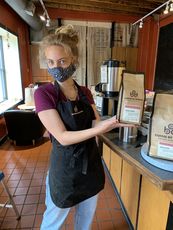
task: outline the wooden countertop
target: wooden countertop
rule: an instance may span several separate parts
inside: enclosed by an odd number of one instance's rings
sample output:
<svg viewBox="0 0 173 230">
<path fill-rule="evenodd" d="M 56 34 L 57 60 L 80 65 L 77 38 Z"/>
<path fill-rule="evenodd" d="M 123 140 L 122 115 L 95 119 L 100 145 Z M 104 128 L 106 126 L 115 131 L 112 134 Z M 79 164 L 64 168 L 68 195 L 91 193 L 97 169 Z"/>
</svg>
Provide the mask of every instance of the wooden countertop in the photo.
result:
<svg viewBox="0 0 173 230">
<path fill-rule="evenodd" d="M 152 165 L 143 159 L 140 152 L 141 148 L 142 147 L 137 147 L 140 141 L 139 139 L 135 144 L 130 144 L 124 143 L 118 139 L 118 133 L 112 132 L 111 132 L 99 136 L 102 141 L 106 144 L 121 157 L 125 160 L 131 165 L 136 168 L 137 171 L 141 174 L 146 177 L 161 190 L 169 190 L 173 191 L 173 172 L 171 172 L 164 170 L 158 168 Z"/>
</svg>

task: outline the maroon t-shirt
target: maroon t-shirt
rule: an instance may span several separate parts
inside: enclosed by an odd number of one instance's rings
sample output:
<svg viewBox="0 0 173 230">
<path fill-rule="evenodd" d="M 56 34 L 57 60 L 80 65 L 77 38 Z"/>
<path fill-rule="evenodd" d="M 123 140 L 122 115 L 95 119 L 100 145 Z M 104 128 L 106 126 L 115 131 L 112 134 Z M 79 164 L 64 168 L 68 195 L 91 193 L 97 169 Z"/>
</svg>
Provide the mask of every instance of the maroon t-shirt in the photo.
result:
<svg viewBox="0 0 173 230">
<path fill-rule="evenodd" d="M 35 101 L 36 111 L 37 113 L 44 110 L 55 109 L 57 108 L 57 103 L 58 101 L 67 100 L 61 90 L 60 89 L 59 98 L 56 97 L 58 97 L 56 92 L 55 87 L 52 83 L 48 83 L 48 84 L 43 85 L 39 87 L 38 88 L 35 92 L 34 97 Z M 90 90 L 87 88 L 83 86 L 80 86 L 80 88 L 82 91 L 86 96 L 90 104 L 94 104 L 94 101 Z"/>
</svg>

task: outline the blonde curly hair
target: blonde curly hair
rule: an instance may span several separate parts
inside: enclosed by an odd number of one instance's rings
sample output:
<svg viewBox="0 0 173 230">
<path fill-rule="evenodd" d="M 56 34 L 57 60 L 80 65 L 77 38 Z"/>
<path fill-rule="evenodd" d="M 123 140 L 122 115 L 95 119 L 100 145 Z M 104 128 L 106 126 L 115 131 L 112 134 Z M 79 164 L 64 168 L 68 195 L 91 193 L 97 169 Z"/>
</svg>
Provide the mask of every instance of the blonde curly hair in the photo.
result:
<svg viewBox="0 0 173 230">
<path fill-rule="evenodd" d="M 65 25 L 67 26 L 62 26 L 56 29 L 55 32 L 50 34 L 43 38 L 43 39 L 40 46 L 40 52 L 44 54 L 45 49 L 49 46 L 55 45 L 60 46 L 61 46 L 65 49 L 66 53 L 75 57 L 75 64 L 78 64 L 78 56 L 79 56 L 78 52 L 78 48 L 77 46 L 79 39 L 77 32 L 72 25 Z"/>
</svg>

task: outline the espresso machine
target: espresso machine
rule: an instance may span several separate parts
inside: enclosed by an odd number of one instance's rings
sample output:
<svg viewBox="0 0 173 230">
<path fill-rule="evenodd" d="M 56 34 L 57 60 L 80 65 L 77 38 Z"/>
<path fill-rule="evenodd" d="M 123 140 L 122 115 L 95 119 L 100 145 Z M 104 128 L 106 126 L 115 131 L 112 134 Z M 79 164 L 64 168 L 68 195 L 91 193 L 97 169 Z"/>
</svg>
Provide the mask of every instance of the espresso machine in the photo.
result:
<svg viewBox="0 0 173 230">
<path fill-rule="evenodd" d="M 101 116 L 105 116 L 106 115 L 111 116 L 116 115 L 118 101 L 118 97 L 120 85 L 122 77 L 122 72 L 125 68 L 124 64 L 117 60 L 116 60 L 111 59 L 104 61 L 100 68 L 100 76 L 101 80 L 99 84 L 95 87 L 96 92 L 100 92 L 99 93 L 96 97 L 96 105 L 97 109 Z"/>
</svg>

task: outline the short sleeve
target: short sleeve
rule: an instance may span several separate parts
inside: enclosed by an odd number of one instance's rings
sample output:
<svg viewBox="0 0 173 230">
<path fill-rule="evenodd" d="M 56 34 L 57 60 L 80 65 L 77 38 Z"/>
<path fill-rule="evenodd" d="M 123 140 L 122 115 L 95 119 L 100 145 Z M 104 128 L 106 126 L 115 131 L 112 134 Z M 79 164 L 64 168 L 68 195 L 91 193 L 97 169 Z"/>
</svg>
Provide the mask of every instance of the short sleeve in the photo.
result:
<svg viewBox="0 0 173 230">
<path fill-rule="evenodd" d="M 34 98 L 35 102 L 36 110 L 37 113 L 43 111 L 43 110 L 56 109 L 56 94 L 54 88 L 52 84 L 48 84 L 50 85 L 41 86 L 36 90 L 34 94 Z"/>
</svg>

